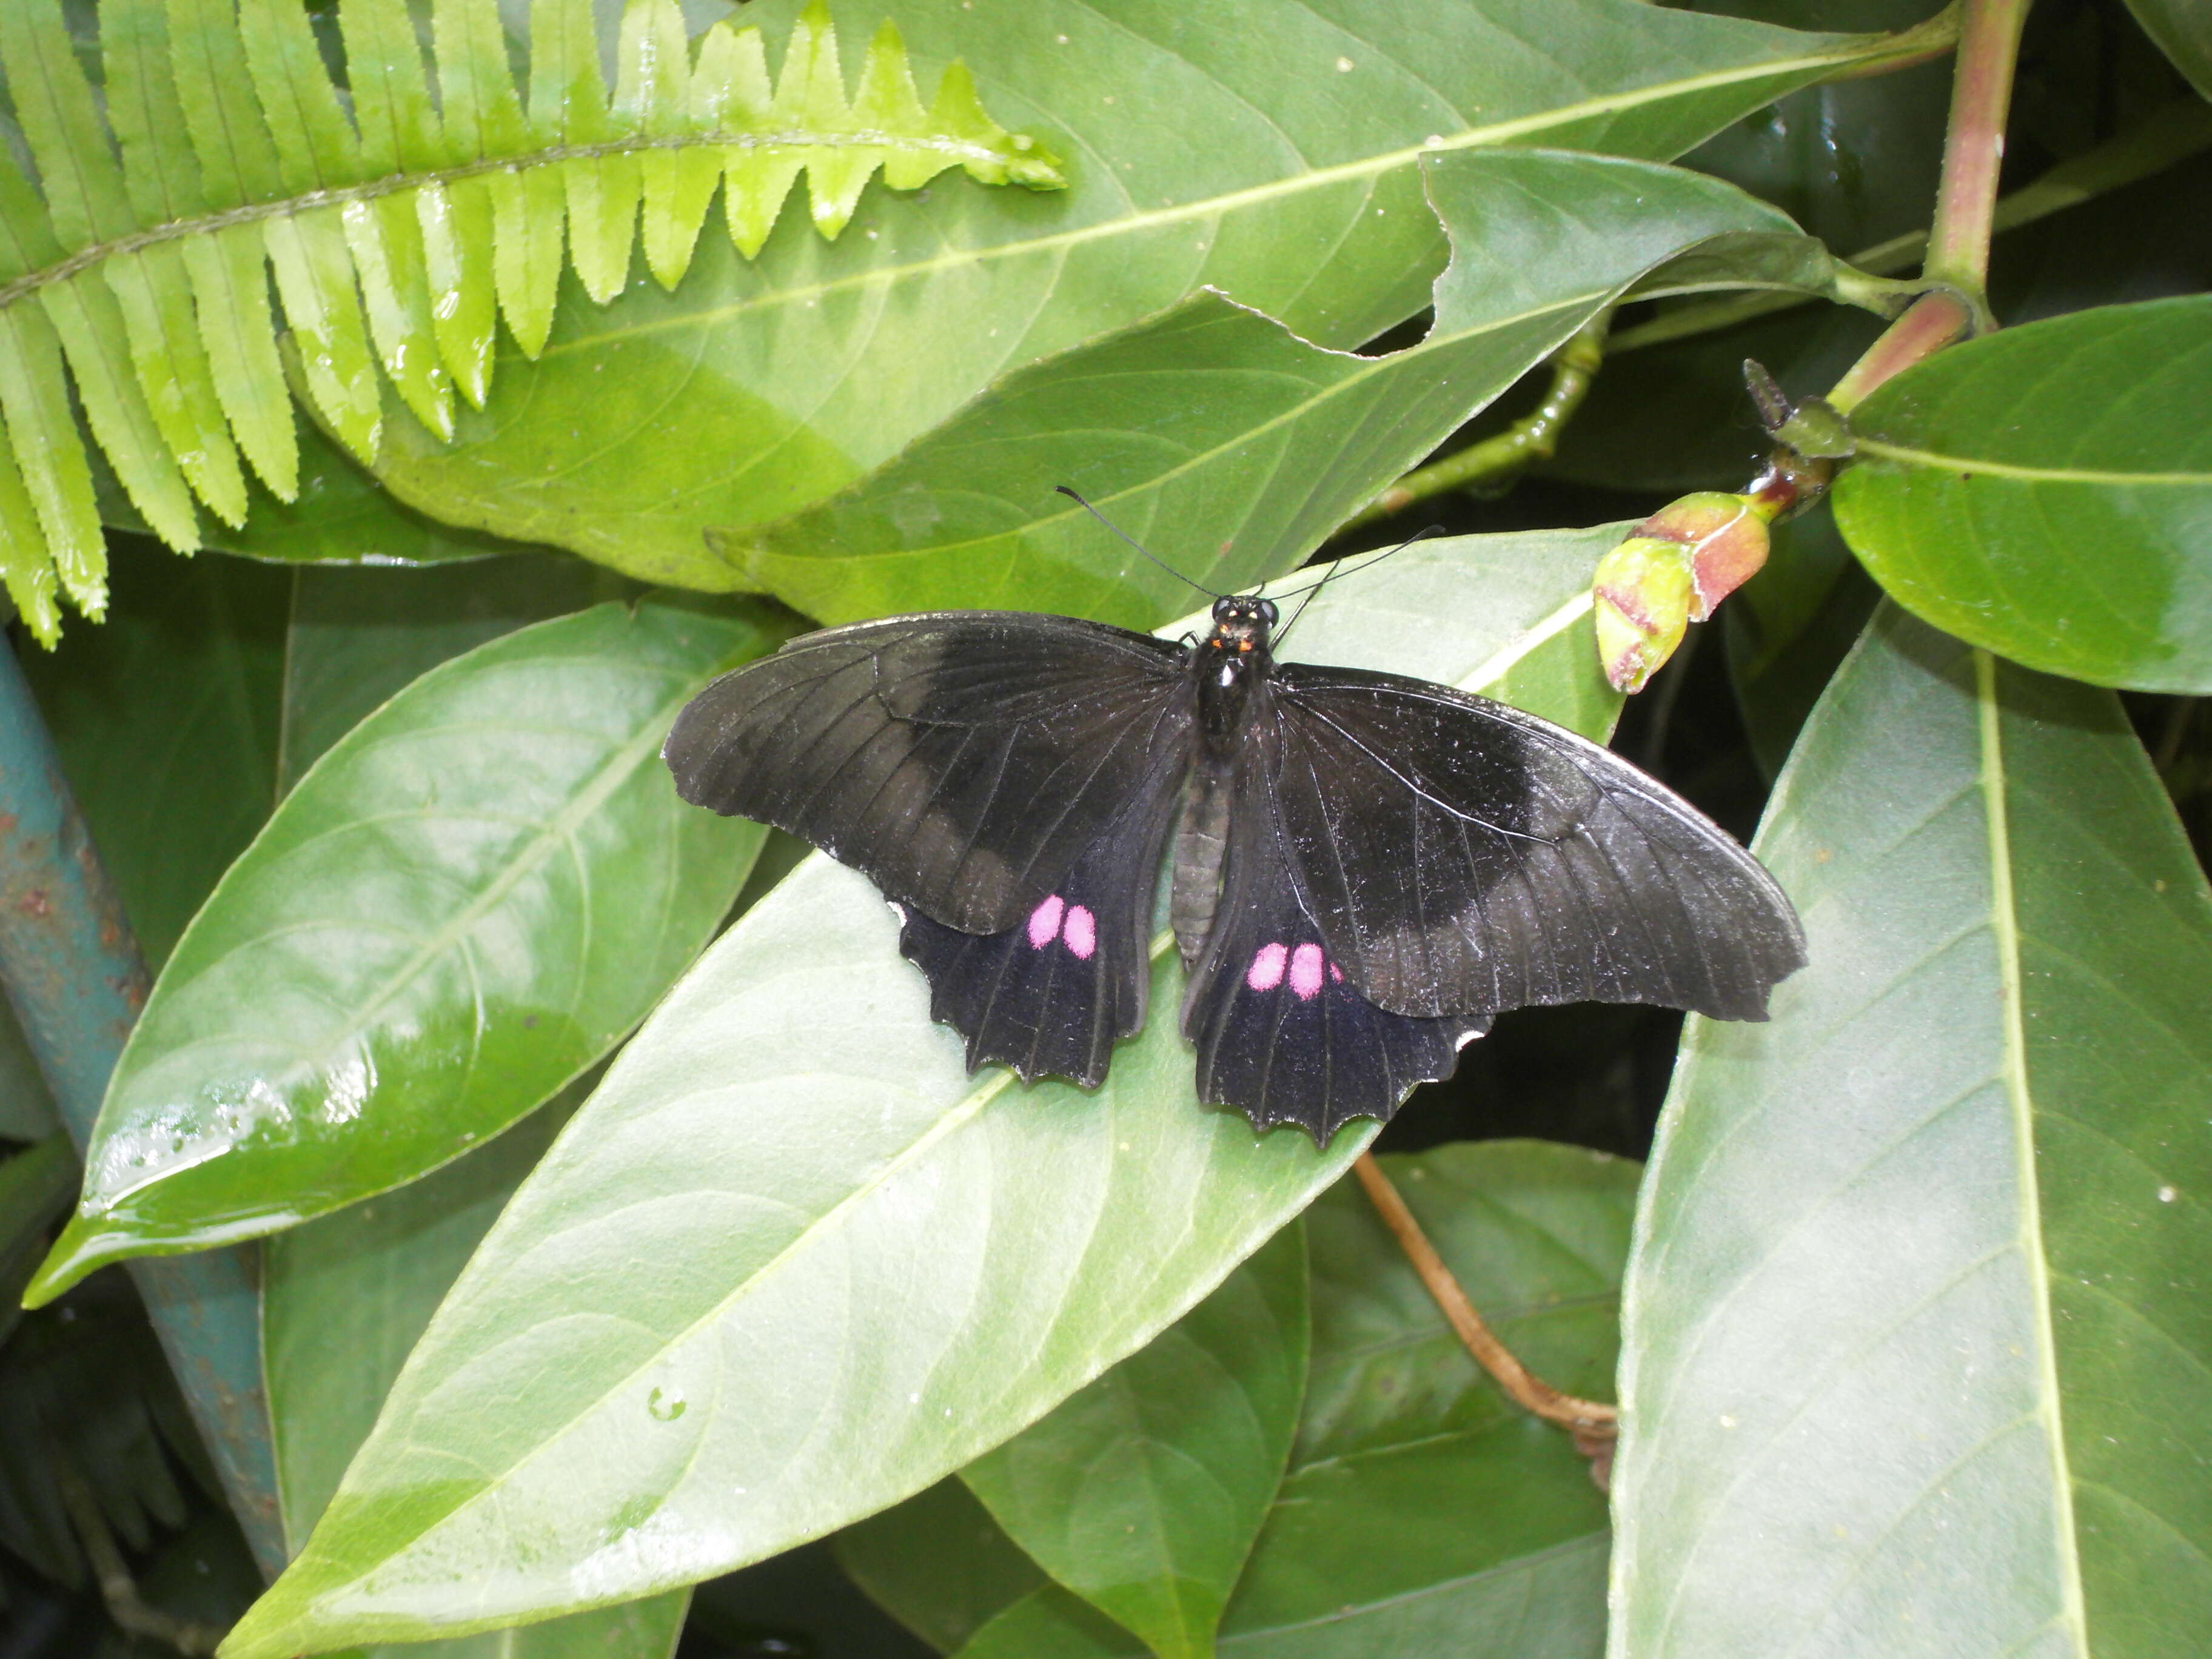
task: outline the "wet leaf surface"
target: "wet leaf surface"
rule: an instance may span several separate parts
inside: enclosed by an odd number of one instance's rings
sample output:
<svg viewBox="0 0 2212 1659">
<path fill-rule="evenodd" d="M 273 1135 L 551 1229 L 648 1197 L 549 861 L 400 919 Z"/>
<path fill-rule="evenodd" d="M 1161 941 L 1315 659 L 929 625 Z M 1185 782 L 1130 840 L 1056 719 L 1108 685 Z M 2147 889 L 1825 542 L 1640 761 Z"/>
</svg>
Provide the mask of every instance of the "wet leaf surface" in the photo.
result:
<svg viewBox="0 0 2212 1659">
<path fill-rule="evenodd" d="M 45 1297 L 117 1255 L 201 1248 L 270 1231 L 414 1178 L 502 1129 L 606 1050 L 687 964 L 729 905 L 758 847 L 760 830 L 690 811 L 677 799 L 657 750 L 673 712 L 716 672 L 773 646 L 778 634 L 757 618 L 656 605 L 601 607 L 500 639 L 423 677 L 321 758 L 230 872 L 162 975 L 118 1064 L 88 1151 L 85 1198 L 33 1289 Z"/>
</svg>

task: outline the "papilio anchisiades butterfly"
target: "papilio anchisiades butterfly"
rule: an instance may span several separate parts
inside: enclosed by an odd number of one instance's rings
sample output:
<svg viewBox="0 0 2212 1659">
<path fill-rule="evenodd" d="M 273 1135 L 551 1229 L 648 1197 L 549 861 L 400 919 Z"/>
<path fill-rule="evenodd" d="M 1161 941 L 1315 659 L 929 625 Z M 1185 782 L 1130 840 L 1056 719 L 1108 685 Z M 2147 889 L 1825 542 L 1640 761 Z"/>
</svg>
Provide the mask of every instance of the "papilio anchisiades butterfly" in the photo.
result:
<svg viewBox="0 0 2212 1659">
<path fill-rule="evenodd" d="M 1733 1019 L 1764 1019 L 1770 988 L 1805 962 L 1802 930 L 1787 898 L 1750 854 L 1695 809 L 1611 752 L 1513 707 L 1407 677 L 1273 660 L 1271 601 L 1233 595 L 1216 601 L 1208 633 L 1181 643 L 1061 616 L 984 611 L 908 615 L 824 629 L 716 679 L 681 712 L 662 751 L 684 800 L 793 832 L 870 877 L 902 914 L 902 950 L 930 979 L 933 1015 L 965 1035 L 969 1062 L 1099 1084 L 1116 1042 L 1144 1022 L 1157 872 L 1176 822 L 1170 915 L 1188 978 L 1182 1014 L 1204 1101 L 1241 1108 L 1259 1127 L 1292 1121 L 1324 1142 L 1349 1118 L 1388 1118 L 1414 1084 L 1449 1075 L 1460 1047 L 1512 1007 L 1588 1000 L 1663 1004 Z"/>
</svg>

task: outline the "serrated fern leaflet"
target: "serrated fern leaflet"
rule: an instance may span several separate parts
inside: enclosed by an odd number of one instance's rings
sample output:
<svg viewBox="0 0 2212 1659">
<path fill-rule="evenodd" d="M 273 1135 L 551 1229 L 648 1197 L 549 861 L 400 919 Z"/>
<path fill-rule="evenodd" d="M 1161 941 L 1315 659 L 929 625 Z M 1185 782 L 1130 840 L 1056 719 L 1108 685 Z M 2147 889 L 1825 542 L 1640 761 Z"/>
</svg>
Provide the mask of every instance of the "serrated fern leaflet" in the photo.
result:
<svg viewBox="0 0 2212 1659">
<path fill-rule="evenodd" d="M 532 0 L 526 93 L 517 89 L 496 0 L 433 0 L 428 61 L 405 0 L 341 0 L 337 14 L 346 86 L 335 84 L 299 0 L 105 0 L 99 11 L 103 106 L 65 29 L 62 0 L 0 3 L 0 61 L 36 182 L 0 148 L 0 578 L 37 637 L 57 638 L 62 595 L 94 617 L 105 607 L 105 560 L 91 465 L 70 394 L 137 513 L 172 548 L 195 548 L 201 508 L 235 526 L 246 516 L 248 469 L 280 500 L 297 495 L 298 460 L 287 373 L 324 424 L 365 461 L 379 449 L 386 381 L 431 431 L 452 434 L 454 391 L 480 408 L 489 391 L 498 318 L 530 356 L 545 343 L 565 257 L 589 295 L 605 303 L 628 282 L 636 242 L 661 284 L 680 280 L 717 193 L 732 242 L 749 258 L 763 246 L 803 171 L 817 229 L 834 239 L 878 168 L 891 188 L 911 191 L 953 166 L 982 184 L 1059 187 L 1056 158 L 992 120 L 957 62 L 922 106 L 896 29 L 885 21 L 848 96 L 834 28 L 819 0 L 794 25 L 773 78 L 760 31 L 720 23 L 690 41 L 677 0 L 631 0 L 623 18 L 611 97 L 602 74 L 591 0 Z"/>
</svg>

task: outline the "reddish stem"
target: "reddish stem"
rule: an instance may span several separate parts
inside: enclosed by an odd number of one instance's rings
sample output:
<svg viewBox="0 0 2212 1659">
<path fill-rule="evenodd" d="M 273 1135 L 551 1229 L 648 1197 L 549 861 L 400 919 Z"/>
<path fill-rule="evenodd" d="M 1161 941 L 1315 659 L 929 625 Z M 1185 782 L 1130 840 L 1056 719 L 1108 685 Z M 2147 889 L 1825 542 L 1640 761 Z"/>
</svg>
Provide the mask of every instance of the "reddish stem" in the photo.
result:
<svg viewBox="0 0 2212 1659">
<path fill-rule="evenodd" d="M 1924 276 L 1958 286 L 1978 296 L 1984 289 L 2018 44 L 2030 0 L 1966 0 L 1960 34 L 1943 164 Z"/>
<path fill-rule="evenodd" d="M 1897 319 L 1827 394 L 1827 401 L 1844 415 L 1876 387 L 1898 373 L 1972 332 L 1974 315 L 1966 301 L 1954 293 L 1939 290 L 1923 295 Z"/>
</svg>

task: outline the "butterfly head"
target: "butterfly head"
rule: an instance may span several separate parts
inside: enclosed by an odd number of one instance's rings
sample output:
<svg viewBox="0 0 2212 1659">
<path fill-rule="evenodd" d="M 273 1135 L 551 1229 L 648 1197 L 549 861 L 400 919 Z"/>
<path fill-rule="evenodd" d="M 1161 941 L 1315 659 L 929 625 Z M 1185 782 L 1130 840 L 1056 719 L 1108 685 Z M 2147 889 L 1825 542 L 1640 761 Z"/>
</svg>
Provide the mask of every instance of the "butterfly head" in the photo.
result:
<svg viewBox="0 0 2212 1659">
<path fill-rule="evenodd" d="M 1212 608 L 1212 630 L 1209 643 L 1219 648 L 1242 656 L 1266 653 L 1271 631 L 1279 621 L 1279 611 L 1273 601 L 1255 596 L 1228 595 L 1217 599 Z"/>
</svg>

